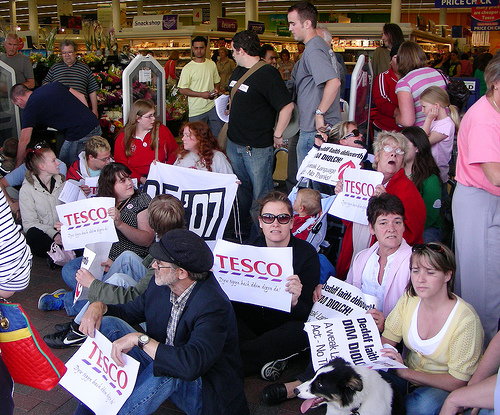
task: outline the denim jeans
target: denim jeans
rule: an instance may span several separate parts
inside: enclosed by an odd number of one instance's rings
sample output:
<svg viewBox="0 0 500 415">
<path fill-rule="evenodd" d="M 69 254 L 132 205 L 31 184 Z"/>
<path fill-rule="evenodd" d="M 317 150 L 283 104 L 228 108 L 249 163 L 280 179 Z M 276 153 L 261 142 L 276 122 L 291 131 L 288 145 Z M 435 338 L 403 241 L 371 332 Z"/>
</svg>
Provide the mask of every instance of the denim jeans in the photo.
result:
<svg viewBox="0 0 500 415">
<path fill-rule="evenodd" d="M 119 411 L 118 415 L 133 414 L 139 415 L 152 413 L 167 399 L 172 402 L 188 415 L 202 413 L 202 384 L 201 377 L 191 382 L 171 377 L 154 377 L 153 372 L 153 360 L 143 351 L 134 346 L 127 354 L 139 361 L 140 365 L 138 377 L 132 393 Z M 100 329 L 101 333 L 112 342 L 129 333 L 136 332 L 132 327 L 122 320 L 114 317 L 104 317 Z M 73 414 L 78 415 L 93 413 L 81 402 Z"/>
<path fill-rule="evenodd" d="M 100 126 L 98 125 L 91 131 L 85 136 L 77 140 L 71 141 L 65 140 L 61 148 L 59 155 L 59 159 L 65 163 L 69 167 L 74 161 L 78 159 L 78 155 L 83 151 L 84 151 L 86 142 L 93 136 L 100 136 L 102 133 Z"/>
<path fill-rule="evenodd" d="M 126 288 L 134 286 L 138 283 L 133 278 L 126 274 L 116 273 L 109 277 L 106 281 L 107 284 L 118 286 Z M 86 303 L 78 313 L 74 319 L 75 323 L 81 324 L 81 320 L 88 307 L 91 304 L 87 301 Z"/>
<path fill-rule="evenodd" d="M 215 107 L 210 110 L 202 114 L 196 115 L 198 116 L 189 117 L 189 122 L 202 121 L 209 125 L 210 128 L 214 137 L 217 139 L 219 133 L 222 127 L 223 123 L 218 116 Z"/>
<path fill-rule="evenodd" d="M 397 376 L 393 370 L 388 370 L 387 372 L 379 371 L 380 375 L 389 382 L 400 392 L 404 399 L 407 415 L 439 415 L 441 408 L 449 394 L 449 392 L 438 388 L 422 386 L 423 387 L 416 387 L 409 382 Z"/>
<path fill-rule="evenodd" d="M 273 146 L 262 148 L 258 148 L 252 147 L 250 153 L 247 152 L 247 147 L 239 145 L 228 139 L 226 151 L 227 155 L 230 160 L 235 174 L 241 182 L 237 192 L 240 215 L 240 221 L 243 234 L 248 236 L 252 225 L 251 218 L 255 224 L 257 224 L 258 208 L 257 202 L 273 190 L 272 168 L 273 164 Z"/>
<path fill-rule="evenodd" d="M 136 254 L 130 251 L 125 251 L 117 257 L 109 269 L 107 273 L 105 273 L 102 280 L 107 282 L 109 278 L 116 274 L 127 274 L 121 278 L 128 280 L 127 276 L 134 280 L 136 284 L 145 274 L 147 270 L 142 263 L 142 259 Z M 71 292 L 65 295 L 64 299 L 66 312 L 68 316 L 72 316 L 76 315 L 82 310 L 86 303 L 86 300 L 78 300 L 74 305 L 74 291 L 76 287 L 76 273 L 81 266 L 82 257 L 79 257 L 67 263 L 62 269 L 62 277 L 65 282 L 72 290 Z M 116 286 L 121 284 L 112 284 Z"/>
<path fill-rule="evenodd" d="M 300 131 L 296 149 L 297 157 L 297 166 L 299 167 L 311 148 L 313 147 L 315 140 L 316 131 L 307 132 L 305 131 Z"/>
</svg>

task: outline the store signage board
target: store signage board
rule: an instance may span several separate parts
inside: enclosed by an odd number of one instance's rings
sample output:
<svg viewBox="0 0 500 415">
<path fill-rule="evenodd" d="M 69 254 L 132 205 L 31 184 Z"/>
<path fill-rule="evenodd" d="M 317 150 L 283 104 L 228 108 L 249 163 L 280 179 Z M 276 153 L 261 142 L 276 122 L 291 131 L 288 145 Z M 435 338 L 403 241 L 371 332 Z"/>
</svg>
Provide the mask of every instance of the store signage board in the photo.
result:
<svg viewBox="0 0 500 415">
<path fill-rule="evenodd" d="M 435 8 L 463 8 L 480 7 L 484 7 L 499 6 L 499 0 L 435 0 Z"/>
<path fill-rule="evenodd" d="M 265 30 L 265 24 L 262 22 L 250 21 L 249 20 L 247 29 L 252 31 L 258 34 L 263 34 Z"/>
<path fill-rule="evenodd" d="M 500 31 L 500 6 L 496 6 L 494 7 L 476 7 L 472 8 L 471 15 L 471 31 Z"/>
<path fill-rule="evenodd" d="M 278 36 L 291 36 L 291 32 L 287 29 L 289 28 L 288 25 L 277 25 L 276 27 L 276 31 Z"/>
<path fill-rule="evenodd" d="M 272 14 L 270 15 L 269 16 L 269 30 L 272 31 L 276 30 L 278 25 L 283 25 L 288 26 L 287 14 Z"/>
<path fill-rule="evenodd" d="M 147 15 L 145 16 L 135 16 L 133 20 L 133 30 L 161 31 L 168 30 L 176 30 L 178 25 L 178 15 Z"/>
<path fill-rule="evenodd" d="M 217 31 L 230 32 L 236 32 L 238 27 L 237 20 L 235 19 L 221 18 L 217 18 Z"/>
</svg>

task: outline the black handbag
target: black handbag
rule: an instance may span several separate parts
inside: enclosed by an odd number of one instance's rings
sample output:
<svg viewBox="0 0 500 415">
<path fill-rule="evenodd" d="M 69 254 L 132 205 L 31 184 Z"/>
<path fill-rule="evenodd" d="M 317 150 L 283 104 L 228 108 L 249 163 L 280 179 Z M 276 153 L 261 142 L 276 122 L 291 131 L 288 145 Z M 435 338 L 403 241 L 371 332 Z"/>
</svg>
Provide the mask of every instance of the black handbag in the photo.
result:
<svg viewBox="0 0 500 415">
<path fill-rule="evenodd" d="M 450 99 L 450 103 L 458 108 L 459 113 L 462 113 L 464 109 L 471 94 L 470 90 L 468 89 L 463 80 L 449 77 L 441 71 L 439 71 L 441 75 L 444 79 L 446 83 L 446 90 Z"/>
</svg>

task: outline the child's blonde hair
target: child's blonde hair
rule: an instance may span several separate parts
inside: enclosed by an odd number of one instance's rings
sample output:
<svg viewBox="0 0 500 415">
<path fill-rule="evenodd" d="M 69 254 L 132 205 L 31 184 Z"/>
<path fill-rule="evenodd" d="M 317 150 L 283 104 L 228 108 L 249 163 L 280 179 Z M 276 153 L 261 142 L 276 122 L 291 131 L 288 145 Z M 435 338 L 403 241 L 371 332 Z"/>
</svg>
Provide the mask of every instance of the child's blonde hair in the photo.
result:
<svg viewBox="0 0 500 415">
<path fill-rule="evenodd" d="M 321 210 L 321 195 L 319 191 L 313 189 L 305 188 L 301 188 L 297 193 L 297 198 L 300 197 L 299 201 L 301 206 L 303 206 L 307 215 L 313 216 L 318 214 Z"/>
<path fill-rule="evenodd" d="M 445 108 L 449 107 L 449 115 L 455 125 L 457 134 L 460 124 L 460 118 L 458 109 L 455 105 L 451 105 L 449 97 L 447 92 L 443 88 L 436 86 L 431 86 L 422 92 L 420 96 L 420 101 L 424 101 L 429 103 L 434 104 L 438 103 L 441 107 Z"/>
</svg>

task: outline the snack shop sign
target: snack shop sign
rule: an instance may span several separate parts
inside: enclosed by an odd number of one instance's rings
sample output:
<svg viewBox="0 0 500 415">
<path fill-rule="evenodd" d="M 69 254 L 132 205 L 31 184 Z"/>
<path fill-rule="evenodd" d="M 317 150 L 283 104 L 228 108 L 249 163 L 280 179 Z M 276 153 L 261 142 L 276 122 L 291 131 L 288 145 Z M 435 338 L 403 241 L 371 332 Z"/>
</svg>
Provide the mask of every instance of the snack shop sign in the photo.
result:
<svg viewBox="0 0 500 415">
<path fill-rule="evenodd" d="M 176 30 L 178 27 L 178 15 L 150 15 L 146 16 L 135 16 L 133 20 L 133 29 L 136 30 L 161 31 L 168 30 Z"/>
</svg>

